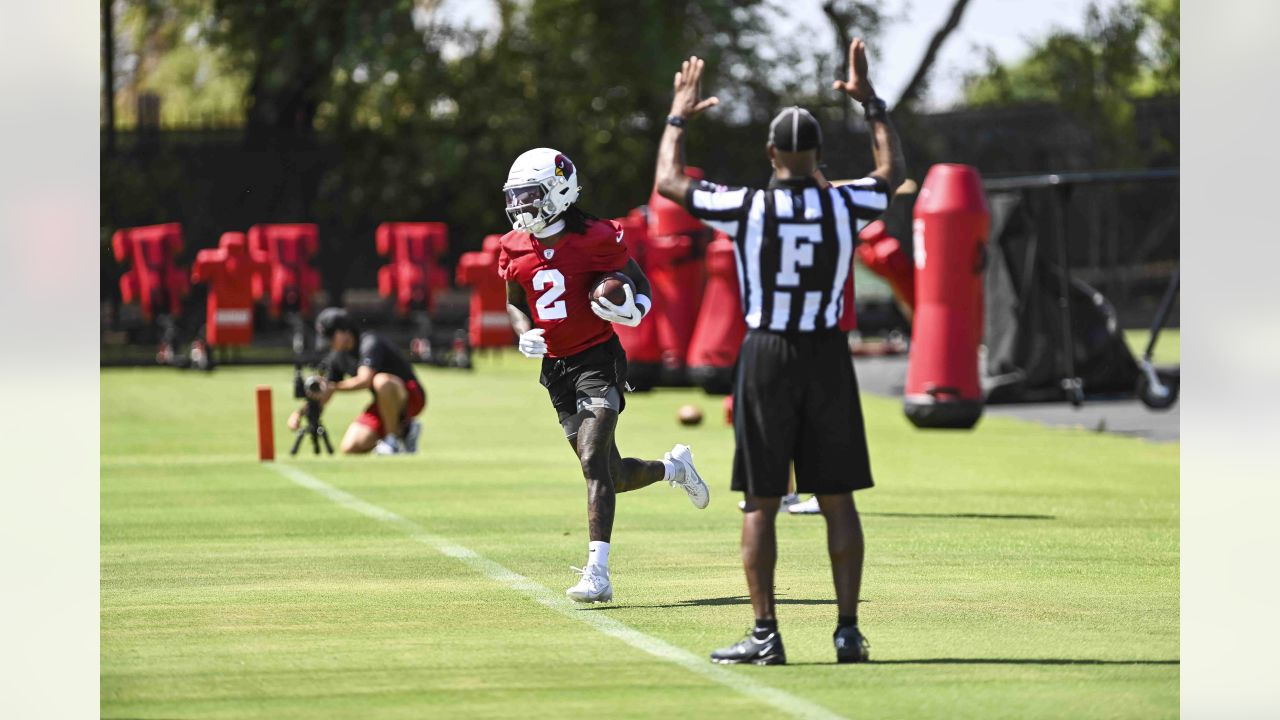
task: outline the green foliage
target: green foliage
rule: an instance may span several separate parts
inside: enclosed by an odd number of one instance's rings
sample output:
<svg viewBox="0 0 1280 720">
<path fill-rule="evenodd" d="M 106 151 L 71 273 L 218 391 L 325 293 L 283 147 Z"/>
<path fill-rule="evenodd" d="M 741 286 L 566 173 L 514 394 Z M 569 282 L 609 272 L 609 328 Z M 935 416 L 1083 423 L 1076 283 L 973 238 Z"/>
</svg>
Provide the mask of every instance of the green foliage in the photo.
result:
<svg viewBox="0 0 1280 720">
<path fill-rule="evenodd" d="M 1105 102 L 1108 97 L 1129 99 L 1177 93 L 1179 65 L 1178 0 L 1128 0 L 1117 4 L 1104 13 L 1095 3 L 1088 6 L 1084 31 L 1080 34 L 1058 29 L 1033 45 L 1027 57 L 1012 64 L 1002 64 L 991 54 L 986 71 L 966 79 L 965 101 L 972 106 L 1003 105 L 1027 102 L 1050 102 L 1083 109 Z"/>
<path fill-rule="evenodd" d="M 1133 100 L 1178 93 L 1178 0 L 1123 0 L 1104 12 L 1093 2 L 1088 6 L 1085 27 L 1081 34 L 1058 29 L 1033 45 L 1027 58 L 1005 65 L 989 54 L 986 71 L 966 79 L 965 102 L 972 106 L 1004 106 L 1025 103 L 1059 104 L 1086 121 L 1104 147 L 1104 153 L 1122 165 L 1137 160 L 1131 156 L 1134 134 Z"/>
<path fill-rule="evenodd" d="M 230 50 L 219 42 L 212 12 L 214 0 L 177 0 L 171 3 L 152 0 L 116 2 L 116 110 L 119 124 L 126 128 L 136 123 L 136 102 L 141 93 L 155 94 L 162 99 L 160 120 L 163 126 L 238 123 L 243 116 L 249 76 L 236 62 Z"/>
<path fill-rule="evenodd" d="M 1144 16 L 1148 19 L 1149 31 L 1145 53 L 1148 61 L 1134 87 L 1135 94 L 1140 97 L 1178 94 L 1180 90 L 1180 23 L 1179 0 L 1141 0 L 1140 8 Z"/>
</svg>

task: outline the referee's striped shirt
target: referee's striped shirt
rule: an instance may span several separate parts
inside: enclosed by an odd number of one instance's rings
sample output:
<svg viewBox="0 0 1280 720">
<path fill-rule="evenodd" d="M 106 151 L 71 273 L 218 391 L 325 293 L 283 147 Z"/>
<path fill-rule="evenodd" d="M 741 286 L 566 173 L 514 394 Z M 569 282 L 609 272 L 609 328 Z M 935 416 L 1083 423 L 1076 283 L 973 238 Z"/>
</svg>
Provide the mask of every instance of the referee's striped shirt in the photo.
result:
<svg viewBox="0 0 1280 720">
<path fill-rule="evenodd" d="M 781 332 L 806 332 L 837 328 L 843 305 L 843 293 L 851 265 L 859 231 L 886 210 L 889 201 L 887 182 L 868 176 L 845 185 L 823 189 L 814 180 L 776 181 L 767 189 L 719 186 L 703 182 L 691 186 L 686 205 L 691 214 L 733 238 L 743 311 L 748 328 Z"/>
</svg>

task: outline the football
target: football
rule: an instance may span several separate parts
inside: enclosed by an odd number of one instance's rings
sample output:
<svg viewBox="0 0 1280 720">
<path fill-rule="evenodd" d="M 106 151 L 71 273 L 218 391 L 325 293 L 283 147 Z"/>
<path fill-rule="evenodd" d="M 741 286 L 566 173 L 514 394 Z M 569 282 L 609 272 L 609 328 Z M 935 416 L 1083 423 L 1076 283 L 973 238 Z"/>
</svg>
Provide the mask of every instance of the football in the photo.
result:
<svg viewBox="0 0 1280 720">
<path fill-rule="evenodd" d="M 685 405 L 680 407 L 677 413 L 677 417 L 680 424 L 687 426 L 694 426 L 698 425 L 702 422 L 703 416 L 701 409 L 697 406 L 693 405 Z"/>
<path fill-rule="evenodd" d="M 602 275 L 593 286 L 589 296 L 592 301 L 604 297 L 614 304 L 620 304 L 626 301 L 624 285 L 631 285 L 634 294 L 634 286 L 629 278 L 622 273 L 615 272 Z"/>
</svg>

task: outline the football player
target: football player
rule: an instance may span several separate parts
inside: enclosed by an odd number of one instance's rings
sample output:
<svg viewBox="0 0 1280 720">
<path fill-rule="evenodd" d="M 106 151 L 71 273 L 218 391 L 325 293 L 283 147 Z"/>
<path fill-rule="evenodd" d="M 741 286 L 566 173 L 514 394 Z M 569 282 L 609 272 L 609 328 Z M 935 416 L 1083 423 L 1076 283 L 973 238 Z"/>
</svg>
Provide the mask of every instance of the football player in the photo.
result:
<svg viewBox="0 0 1280 720">
<path fill-rule="evenodd" d="M 630 256 L 620 226 L 581 211 L 576 204 L 581 190 L 575 165 L 566 155 L 550 148 L 535 148 L 520 155 L 512 166 L 503 189 L 512 230 L 500 240 L 499 274 L 507 283 L 507 310 L 524 356 L 542 360 L 540 382 L 546 387 L 567 439 L 579 459 L 587 487 L 589 556 L 578 583 L 565 592 L 577 602 L 606 602 L 613 599 L 608 564 L 616 493 L 633 491 L 662 480 L 683 488 L 696 508 L 706 508 L 710 492 L 695 469 L 690 448 L 679 443 L 658 462 L 622 457 L 613 438 L 618 418 L 625 405 L 627 358 L 611 323 L 636 327 L 651 308 L 649 280 Z M 605 297 L 592 301 L 589 295 L 603 274 L 619 271 L 631 282 L 624 284 L 625 301 L 617 305 Z"/>
</svg>

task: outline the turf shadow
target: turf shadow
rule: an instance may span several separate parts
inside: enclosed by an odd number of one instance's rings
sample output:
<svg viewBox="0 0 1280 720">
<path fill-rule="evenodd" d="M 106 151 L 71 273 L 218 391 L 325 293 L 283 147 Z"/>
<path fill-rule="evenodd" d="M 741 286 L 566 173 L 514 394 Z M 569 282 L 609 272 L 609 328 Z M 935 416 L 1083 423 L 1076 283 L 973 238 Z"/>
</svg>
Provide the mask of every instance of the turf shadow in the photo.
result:
<svg viewBox="0 0 1280 720">
<path fill-rule="evenodd" d="M 972 513 L 918 513 L 896 512 L 860 512 L 862 516 L 883 517 L 924 518 L 947 519 L 981 519 L 1004 520 L 1055 520 L 1057 516 L 1034 514 L 994 514 Z"/>
<path fill-rule="evenodd" d="M 703 598 L 683 600 L 665 604 L 644 605 L 622 604 L 603 604 L 587 606 L 582 609 L 589 610 L 606 610 L 628 608 L 659 609 L 745 605 L 750 605 L 750 598 L 746 595 L 709 598 Z M 800 605 L 821 606 L 825 605 L 834 606 L 836 602 L 835 598 L 810 599 L 777 597 L 775 603 L 781 605 Z M 869 602 L 865 599 L 858 602 L 863 603 Z"/>
<path fill-rule="evenodd" d="M 1180 660 L 1113 660 L 1091 659 L 1043 658 L 924 658 L 920 659 L 872 660 L 872 664 L 887 665 L 901 664 L 938 665 L 1056 665 L 1109 666 L 1140 666 L 1144 665 L 1157 666 L 1164 665 L 1175 666 L 1180 665 Z"/>
</svg>

